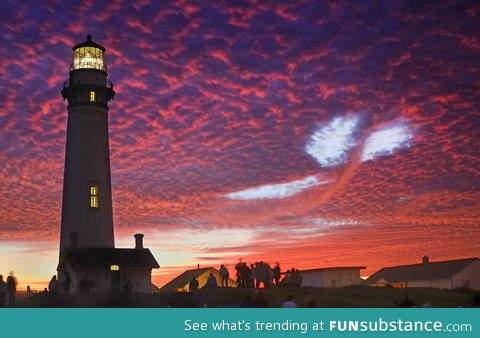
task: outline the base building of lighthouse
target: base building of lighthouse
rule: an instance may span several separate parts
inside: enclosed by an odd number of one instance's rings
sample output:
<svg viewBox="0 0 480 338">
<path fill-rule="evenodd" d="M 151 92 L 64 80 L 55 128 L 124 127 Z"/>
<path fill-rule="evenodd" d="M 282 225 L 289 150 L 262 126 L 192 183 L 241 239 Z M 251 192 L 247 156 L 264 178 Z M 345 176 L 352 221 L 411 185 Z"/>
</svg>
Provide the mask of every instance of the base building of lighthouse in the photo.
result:
<svg viewBox="0 0 480 338">
<path fill-rule="evenodd" d="M 115 248 L 112 203 L 112 190 L 111 185 L 108 128 L 108 105 L 115 95 L 112 82 L 108 80 L 107 68 L 104 62 L 105 47 L 93 42 L 89 34 L 85 42 L 73 46 L 73 62 L 70 68 L 69 79 L 64 82 L 62 97 L 68 101 L 68 118 L 63 191 L 58 278 L 69 284 L 67 288 L 75 293 L 88 281 L 90 292 L 101 293 L 118 292 L 126 290 L 134 292 L 148 293 L 151 289 L 151 270 L 160 267 L 151 252 L 143 246 L 143 234 L 135 234 L 135 247 L 130 249 Z"/>
</svg>

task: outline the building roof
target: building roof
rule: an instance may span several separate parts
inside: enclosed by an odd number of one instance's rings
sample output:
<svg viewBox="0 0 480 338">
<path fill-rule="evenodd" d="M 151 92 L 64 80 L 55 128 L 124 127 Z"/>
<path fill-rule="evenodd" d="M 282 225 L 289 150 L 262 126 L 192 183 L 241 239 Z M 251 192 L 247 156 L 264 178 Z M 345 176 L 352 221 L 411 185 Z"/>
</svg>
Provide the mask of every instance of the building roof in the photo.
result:
<svg viewBox="0 0 480 338">
<path fill-rule="evenodd" d="M 318 268 L 314 269 L 300 270 L 301 273 L 317 272 L 329 270 L 336 270 L 355 269 L 366 269 L 366 266 L 350 266 L 346 267 L 336 267 Z"/>
<path fill-rule="evenodd" d="M 159 268 L 160 266 L 152 254 L 149 249 L 128 249 L 106 248 L 69 248 L 65 250 L 65 257 L 73 268 L 82 267 L 108 267 L 114 264 L 129 268 Z"/>
<path fill-rule="evenodd" d="M 166 284 L 160 289 L 163 291 L 169 291 L 179 289 L 184 287 L 189 284 L 193 277 L 196 277 L 198 280 L 198 277 L 206 273 L 210 273 L 212 271 L 219 271 L 211 266 L 206 268 L 196 269 L 187 270 Z"/>
<path fill-rule="evenodd" d="M 151 293 L 158 293 L 160 292 L 160 288 L 152 283 L 151 284 Z"/>
<path fill-rule="evenodd" d="M 367 284 L 386 283 L 417 281 L 442 280 L 451 278 L 470 264 L 475 261 L 479 261 L 479 258 L 466 258 L 468 259 L 450 260 L 448 261 L 432 262 L 410 265 L 390 267 L 383 268 L 371 275 L 365 282 Z"/>
</svg>

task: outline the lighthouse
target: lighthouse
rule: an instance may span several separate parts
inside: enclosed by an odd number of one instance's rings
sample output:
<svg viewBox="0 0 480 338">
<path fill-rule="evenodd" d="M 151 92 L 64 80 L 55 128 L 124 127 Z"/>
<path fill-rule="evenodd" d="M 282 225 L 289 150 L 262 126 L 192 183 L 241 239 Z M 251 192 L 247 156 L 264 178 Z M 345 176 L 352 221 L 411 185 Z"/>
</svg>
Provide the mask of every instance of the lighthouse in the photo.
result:
<svg viewBox="0 0 480 338">
<path fill-rule="evenodd" d="M 104 60 L 105 48 L 92 40 L 92 35 L 87 35 L 86 40 L 73 47 L 73 62 L 70 67 L 69 77 L 64 83 L 61 93 L 63 99 L 68 101 L 68 113 L 60 239 L 60 254 L 57 268 L 59 280 L 62 286 L 59 292 L 70 293 L 93 293 L 127 292 L 146 293 L 152 292 L 151 270 L 160 267 L 151 252 L 143 246 L 144 234 L 135 234 L 134 248 L 115 248 L 110 167 L 108 124 L 109 104 L 115 95 L 112 82 L 108 78 L 107 68 Z"/>
<path fill-rule="evenodd" d="M 68 247 L 71 241 L 71 236 L 76 236 L 77 247 L 90 247 L 114 248 L 114 242 L 112 202 L 110 167 L 108 128 L 108 118 L 109 102 L 113 99 L 115 94 L 112 83 L 108 78 L 107 68 L 104 60 L 105 48 L 92 41 L 91 35 L 87 35 L 86 41 L 73 46 L 73 62 L 70 67 L 69 77 L 65 82 L 61 93 L 63 98 L 68 100 L 68 111 L 67 134 L 64 175 L 60 249 Z"/>
</svg>

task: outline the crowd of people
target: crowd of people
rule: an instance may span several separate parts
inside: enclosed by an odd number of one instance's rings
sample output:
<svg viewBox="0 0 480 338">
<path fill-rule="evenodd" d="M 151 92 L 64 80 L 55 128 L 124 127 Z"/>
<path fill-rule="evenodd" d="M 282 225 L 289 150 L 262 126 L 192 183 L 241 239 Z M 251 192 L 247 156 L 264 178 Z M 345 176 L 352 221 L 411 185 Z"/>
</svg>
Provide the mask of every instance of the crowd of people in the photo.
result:
<svg viewBox="0 0 480 338">
<path fill-rule="evenodd" d="M 197 277 L 193 276 L 189 284 L 189 291 L 195 291 L 201 287 L 215 287 L 220 286 L 225 287 L 234 286 L 246 288 L 266 288 L 274 286 L 296 287 L 300 287 L 303 279 L 299 270 L 293 268 L 283 273 L 278 262 L 276 264 L 273 268 L 266 262 L 261 261 L 253 263 L 249 265 L 241 260 L 235 265 L 235 275 L 231 279 L 230 272 L 223 263 L 220 267 L 219 270 L 220 285 L 218 282 L 216 277 L 212 274 L 209 276 L 205 285 L 200 286 Z M 235 283 L 230 280 L 234 279 Z"/>
<path fill-rule="evenodd" d="M 239 287 L 250 288 L 259 288 L 263 286 L 265 288 L 273 286 L 300 287 L 302 282 L 302 277 L 298 269 L 293 268 L 282 273 L 281 268 L 278 261 L 273 268 L 266 262 L 261 261 L 250 264 L 250 267 L 247 263 L 240 260 L 235 266 L 236 273 L 235 276 L 235 280 Z M 225 266 L 221 264 L 220 273 L 222 281 L 222 286 L 227 286 L 227 284 L 224 285 L 224 281 L 228 281 L 229 273 Z M 283 280 L 281 277 L 282 274 L 284 275 Z"/>
</svg>

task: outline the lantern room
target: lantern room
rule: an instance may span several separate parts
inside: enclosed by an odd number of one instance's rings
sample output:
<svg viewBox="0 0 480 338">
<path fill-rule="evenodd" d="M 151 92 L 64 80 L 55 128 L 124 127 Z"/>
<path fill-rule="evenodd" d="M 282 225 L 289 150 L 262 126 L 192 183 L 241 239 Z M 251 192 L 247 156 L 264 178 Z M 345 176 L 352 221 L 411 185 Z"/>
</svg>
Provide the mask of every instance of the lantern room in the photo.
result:
<svg viewBox="0 0 480 338">
<path fill-rule="evenodd" d="M 69 107 L 80 105 L 99 105 L 108 107 L 108 102 L 113 99 L 115 94 L 112 82 L 108 79 L 107 68 L 104 61 L 105 49 L 103 46 L 92 41 L 92 36 L 88 34 L 85 41 L 76 45 L 72 48 L 73 52 L 73 62 L 70 67 L 70 72 L 69 77 L 64 83 L 62 93 L 63 99 L 68 99 Z"/>
<path fill-rule="evenodd" d="M 79 69 L 96 69 L 101 70 L 107 72 L 106 67 L 103 60 L 103 55 L 105 51 L 104 47 L 92 41 L 92 36 L 87 34 L 87 39 L 85 42 L 78 44 L 73 47 L 73 63 L 71 66 L 71 71 Z"/>
</svg>

